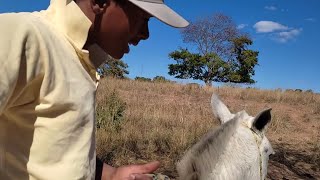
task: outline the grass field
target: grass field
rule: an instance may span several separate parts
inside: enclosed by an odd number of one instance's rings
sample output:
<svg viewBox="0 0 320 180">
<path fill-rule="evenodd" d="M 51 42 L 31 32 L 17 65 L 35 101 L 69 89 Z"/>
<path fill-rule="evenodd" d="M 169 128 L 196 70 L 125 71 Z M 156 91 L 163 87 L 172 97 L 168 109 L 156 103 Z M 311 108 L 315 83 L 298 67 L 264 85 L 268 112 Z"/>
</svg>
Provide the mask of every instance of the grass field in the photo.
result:
<svg viewBox="0 0 320 180">
<path fill-rule="evenodd" d="M 158 171 L 169 176 L 174 179 L 177 175 L 175 168 L 175 164 L 189 147 L 208 131 L 218 126 L 218 121 L 213 116 L 210 105 L 210 99 L 213 92 L 217 93 L 233 113 L 244 109 L 251 115 L 255 115 L 266 107 L 272 107 L 272 122 L 267 131 L 267 136 L 274 148 L 276 153 L 269 162 L 268 179 L 320 179 L 320 95 L 308 92 L 289 92 L 239 88 L 225 87 L 220 88 L 202 87 L 193 84 L 189 85 L 183 85 L 172 83 L 159 83 L 112 79 L 102 79 L 97 94 L 97 117 L 99 127 L 97 131 L 97 155 L 106 162 L 115 166 L 134 163 L 142 163 L 154 160 L 158 160 L 163 164 Z"/>
</svg>

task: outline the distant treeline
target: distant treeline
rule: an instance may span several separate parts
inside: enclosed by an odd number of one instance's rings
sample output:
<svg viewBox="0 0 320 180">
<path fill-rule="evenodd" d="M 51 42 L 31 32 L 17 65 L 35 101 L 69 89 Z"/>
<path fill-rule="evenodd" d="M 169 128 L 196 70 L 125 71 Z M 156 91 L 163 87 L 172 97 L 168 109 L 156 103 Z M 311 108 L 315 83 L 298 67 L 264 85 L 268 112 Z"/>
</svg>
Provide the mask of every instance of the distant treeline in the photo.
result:
<svg viewBox="0 0 320 180">
<path fill-rule="evenodd" d="M 149 78 L 137 76 L 136 78 L 135 76 L 134 80 L 140 81 L 151 82 L 175 82 L 167 79 L 163 76 L 157 76 L 151 79 L 152 78 Z"/>
</svg>

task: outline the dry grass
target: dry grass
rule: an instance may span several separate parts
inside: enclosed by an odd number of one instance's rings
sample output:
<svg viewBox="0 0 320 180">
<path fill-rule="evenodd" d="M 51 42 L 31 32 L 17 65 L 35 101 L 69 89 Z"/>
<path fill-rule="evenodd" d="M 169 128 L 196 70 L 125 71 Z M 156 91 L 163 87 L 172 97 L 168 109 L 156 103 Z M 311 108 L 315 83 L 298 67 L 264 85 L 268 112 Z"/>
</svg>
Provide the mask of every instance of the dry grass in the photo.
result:
<svg viewBox="0 0 320 180">
<path fill-rule="evenodd" d="M 273 107 L 273 120 L 268 132 L 268 136 L 272 144 L 285 143 L 290 147 L 295 148 L 310 152 L 316 148 L 314 138 L 317 134 L 320 127 L 320 95 L 309 93 L 270 91 L 254 89 L 246 89 L 226 87 L 217 89 L 215 88 L 199 87 L 195 85 L 182 85 L 171 83 L 157 83 L 128 80 L 106 79 L 100 83 L 97 95 L 98 107 L 98 111 L 103 111 L 106 100 L 114 90 L 119 94 L 120 100 L 126 102 L 126 107 L 124 113 L 124 117 L 120 123 L 121 128 L 117 130 L 110 125 L 97 130 L 97 153 L 103 160 L 113 165 L 117 166 L 125 164 L 144 162 L 154 160 L 160 160 L 162 163 L 162 168 L 158 170 L 173 177 L 176 177 L 175 164 L 177 161 L 189 147 L 197 141 L 200 137 L 211 129 L 217 127 L 217 121 L 213 117 L 210 105 L 210 98 L 212 93 L 216 92 L 230 108 L 233 112 L 245 109 L 249 114 L 254 115 L 263 109 L 269 107 Z"/>
</svg>

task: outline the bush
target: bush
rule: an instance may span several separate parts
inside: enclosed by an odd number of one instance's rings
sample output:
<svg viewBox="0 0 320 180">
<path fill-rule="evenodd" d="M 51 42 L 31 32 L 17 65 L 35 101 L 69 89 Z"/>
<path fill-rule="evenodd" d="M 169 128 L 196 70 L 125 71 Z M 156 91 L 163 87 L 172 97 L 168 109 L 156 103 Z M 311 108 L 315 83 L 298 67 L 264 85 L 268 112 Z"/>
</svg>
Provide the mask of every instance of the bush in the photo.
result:
<svg viewBox="0 0 320 180">
<path fill-rule="evenodd" d="M 166 82 L 170 82 L 170 80 L 167 80 L 165 77 L 161 76 L 157 76 L 153 78 L 153 82 L 158 82 L 162 83 Z"/>
<path fill-rule="evenodd" d="M 135 76 L 135 80 L 140 81 L 144 81 L 149 82 L 153 81 L 149 78 L 141 77 L 137 76 L 136 78 Z"/>
<path fill-rule="evenodd" d="M 117 131 L 119 131 L 121 127 L 121 123 L 124 118 L 124 113 L 126 106 L 125 102 L 121 100 L 119 96 L 115 90 L 111 93 L 111 94 L 106 97 L 106 101 L 100 105 L 97 109 L 97 127 L 98 129 L 103 128 L 107 128 L 105 127 L 109 126 L 113 128 Z"/>
<path fill-rule="evenodd" d="M 310 89 L 309 89 L 304 92 L 308 93 L 312 93 L 314 92 Z"/>
</svg>

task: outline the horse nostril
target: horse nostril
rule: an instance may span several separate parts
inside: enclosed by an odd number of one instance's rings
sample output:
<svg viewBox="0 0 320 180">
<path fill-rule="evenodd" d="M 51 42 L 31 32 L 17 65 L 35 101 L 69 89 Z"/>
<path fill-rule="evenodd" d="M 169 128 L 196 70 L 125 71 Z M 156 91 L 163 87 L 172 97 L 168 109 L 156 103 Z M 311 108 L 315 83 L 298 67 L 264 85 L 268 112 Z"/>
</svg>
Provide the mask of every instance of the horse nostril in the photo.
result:
<svg viewBox="0 0 320 180">
<path fill-rule="evenodd" d="M 269 157 L 273 157 L 275 154 L 275 152 L 273 150 L 269 155 Z"/>
</svg>

